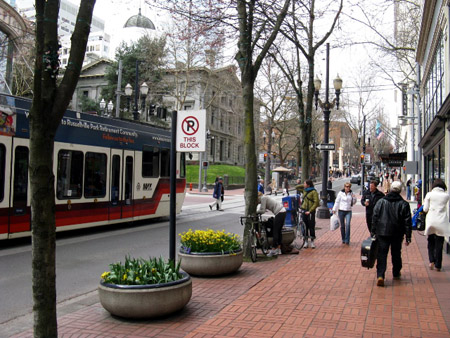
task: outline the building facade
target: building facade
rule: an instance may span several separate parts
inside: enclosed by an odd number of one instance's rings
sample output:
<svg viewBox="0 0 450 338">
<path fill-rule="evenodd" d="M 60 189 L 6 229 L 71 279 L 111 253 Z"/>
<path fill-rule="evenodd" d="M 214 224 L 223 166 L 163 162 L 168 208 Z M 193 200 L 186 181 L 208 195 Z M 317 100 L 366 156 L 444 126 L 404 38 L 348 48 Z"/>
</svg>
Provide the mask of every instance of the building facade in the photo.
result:
<svg viewBox="0 0 450 338">
<path fill-rule="evenodd" d="M 69 56 L 71 43 L 71 37 L 75 27 L 76 18 L 80 7 L 67 0 L 61 0 L 58 23 L 58 33 L 60 40 L 61 47 L 60 51 L 61 59 L 61 68 L 66 68 Z M 86 54 L 83 65 L 89 64 L 91 62 L 95 59 L 106 58 L 110 55 L 110 36 L 105 33 L 105 20 L 93 15 L 91 24 L 90 33 L 86 50 Z M 24 17 L 33 22 L 35 21 L 35 15 L 34 0 L 16 0 L 15 5 L 18 12 L 21 13 Z"/>
<path fill-rule="evenodd" d="M 424 1 L 422 23 L 417 52 L 417 61 L 420 67 L 419 89 L 420 93 L 419 138 L 419 145 L 421 152 L 421 175 L 424 183 L 423 190 L 425 194 L 429 190 L 433 179 L 440 178 L 444 180 L 447 186 L 450 184 L 449 168 L 450 162 L 449 156 L 450 100 L 449 83 L 450 79 L 449 72 L 449 32 L 450 2 L 443 0 L 436 1 Z"/>
<path fill-rule="evenodd" d="M 105 87 L 108 83 L 105 77 L 107 67 L 111 65 L 112 61 L 103 58 L 92 62 L 88 64 L 82 68 L 78 82 L 75 90 L 73 94 L 72 100 L 69 108 L 77 111 L 81 111 L 80 102 L 82 96 L 86 97 L 96 102 L 100 102 L 102 98 L 101 92 L 103 87 Z"/>
<path fill-rule="evenodd" d="M 449 150 L 450 146 L 450 69 L 449 56 L 450 41 L 449 37 L 450 1 L 446 0 L 425 0 L 423 4 L 423 14 L 419 42 L 417 48 L 417 61 L 420 67 L 418 104 L 420 108 L 418 117 L 420 158 L 421 162 L 420 171 L 423 184 L 423 197 L 431 188 L 433 179 L 438 178 L 443 179 L 447 186 L 450 187 L 450 174 L 449 170 L 450 162 Z M 450 239 L 446 237 L 446 252 L 450 254 Z"/>
<path fill-rule="evenodd" d="M 185 110 L 198 110 L 205 109 L 207 117 L 207 129 L 209 133 L 207 143 L 207 151 L 199 157 L 199 154 L 193 154 L 192 161 L 208 161 L 212 163 L 217 163 L 235 165 L 244 165 L 245 161 L 244 150 L 244 110 L 242 102 L 242 93 L 241 84 L 236 74 L 236 69 L 233 65 L 221 68 L 213 69 L 205 67 L 192 68 L 188 70 L 184 68 L 168 70 L 165 75 L 163 80 L 167 86 L 169 94 L 164 96 L 163 101 L 164 105 L 170 109 Z M 255 134 L 259 136 L 260 103 L 255 99 L 254 108 L 254 116 Z"/>
<path fill-rule="evenodd" d="M 29 34 L 29 30 L 25 22 L 21 16 L 11 4 L 8 1 L 0 0 L 0 92 L 11 94 L 13 64 L 14 60 L 17 56 L 23 40 Z"/>
</svg>

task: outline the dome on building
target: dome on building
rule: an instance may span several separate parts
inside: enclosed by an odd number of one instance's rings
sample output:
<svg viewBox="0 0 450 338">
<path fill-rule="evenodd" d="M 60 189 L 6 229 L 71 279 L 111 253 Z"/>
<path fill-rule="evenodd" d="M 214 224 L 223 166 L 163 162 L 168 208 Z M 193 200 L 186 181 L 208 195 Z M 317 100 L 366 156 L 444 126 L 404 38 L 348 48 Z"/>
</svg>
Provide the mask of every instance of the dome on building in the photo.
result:
<svg viewBox="0 0 450 338">
<path fill-rule="evenodd" d="M 150 19 L 146 17 L 141 14 L 141 8 L 139 8 L 139 12 L 138 15 L 135 15 L 129 18 L 126 22 L 124 26 L 124 28 L 131 27 L 136 27 L 150 29 L 155 30 L 155 27 L 153 23 Z"/>
</svg>

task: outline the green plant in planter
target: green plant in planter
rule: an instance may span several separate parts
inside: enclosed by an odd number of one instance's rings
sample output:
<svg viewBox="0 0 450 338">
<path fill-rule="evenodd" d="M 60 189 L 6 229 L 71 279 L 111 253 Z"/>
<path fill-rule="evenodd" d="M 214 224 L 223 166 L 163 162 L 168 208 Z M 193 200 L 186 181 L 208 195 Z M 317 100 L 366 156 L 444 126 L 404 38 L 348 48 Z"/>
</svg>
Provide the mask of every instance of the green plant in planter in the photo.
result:
<svg viewBox="0 0 450 338">
<path fill-rule="evenodd" d="M 222 252 L 220 253 L 239 251 L 241 248 L 241 241 L 238 235 L 231 233 L 225 233 L 225 230 L 217 231 L 209 229 L 205 230 L 198 230 L 192 231 L 190 228 L 188 231 L 178 235 L 181 237 L 181 250 L 186 253 L 197 252 Z"/>
<path fill-rule="evenodd" d="M 183 278 L 182 274 L 179 272 L 180 266 L 180 261 L 176 264 L 170 260 L 166 262 L 160 257 L 159 259 L 153 258 L 147 260 L 140 258 L 134 258 L 126 257 L 123 265 L 121 262 L 110 264 L 110 271 L 104 272 L 101 276 L 101 281 L 106 284 L 129 285 L 146 285 L 166 283 L 176 281 Z"/>
</svg>

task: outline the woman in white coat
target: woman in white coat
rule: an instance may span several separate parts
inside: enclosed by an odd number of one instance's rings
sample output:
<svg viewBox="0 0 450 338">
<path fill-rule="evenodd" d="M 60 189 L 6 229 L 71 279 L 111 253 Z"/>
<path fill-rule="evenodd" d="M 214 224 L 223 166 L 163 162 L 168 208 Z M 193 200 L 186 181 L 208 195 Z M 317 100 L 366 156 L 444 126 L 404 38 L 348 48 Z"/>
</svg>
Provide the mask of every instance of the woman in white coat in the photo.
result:
<svg viewBox="0 0 450 338">
<path fill-rule="evenodd" d="M 444 182 L 440 179 L 435 179 L 432 186 L 432 190 L 426 195 L 423 205 L 423 209 L 426 214 L 426 224 L 425 233 L 428 237 L 428 252 L 430 265 L 429 266 L 432 271 L 435 267 L 437 271 L 440 271 L 442 267 L 442 255 L 444 239 L 445 237 L 450 235 L 450 225 L 447 212 L 449 199 L 449 194 L 446 192 L 447 188 Z"/>
<path fill-rule="evenodd" d="M 351 189 L 351 184 L 348 182 L 344 184 L 344 189 L 338 193 L 333 209 L 334 215 L 337 211 L 340 222 L 341 235 L 343 244 L 349 245 L 350 241 L 350 224 L 352 216 L 352 208 L 356 203 L 356 198 Z"/>
</svg>

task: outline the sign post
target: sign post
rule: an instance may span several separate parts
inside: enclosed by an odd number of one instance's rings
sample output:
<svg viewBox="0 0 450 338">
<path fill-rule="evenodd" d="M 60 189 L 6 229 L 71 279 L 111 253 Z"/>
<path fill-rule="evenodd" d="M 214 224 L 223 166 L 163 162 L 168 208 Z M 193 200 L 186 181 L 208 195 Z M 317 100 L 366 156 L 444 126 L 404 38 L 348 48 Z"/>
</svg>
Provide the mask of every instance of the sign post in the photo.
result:
<svg viewBox="0 0 450 338">
<path fill-rule="evenodd" d="M 176 128 L 177 122 L 177 111 L 172 111 L 172 128 L 170 158 L 170 196 L 169 205 L 170 209 L 169 214 L 169 259 L 175 263 L 176 249 L 176 148 L 175 143 L 177 136 L 177 132 Z"/>
</svg>

